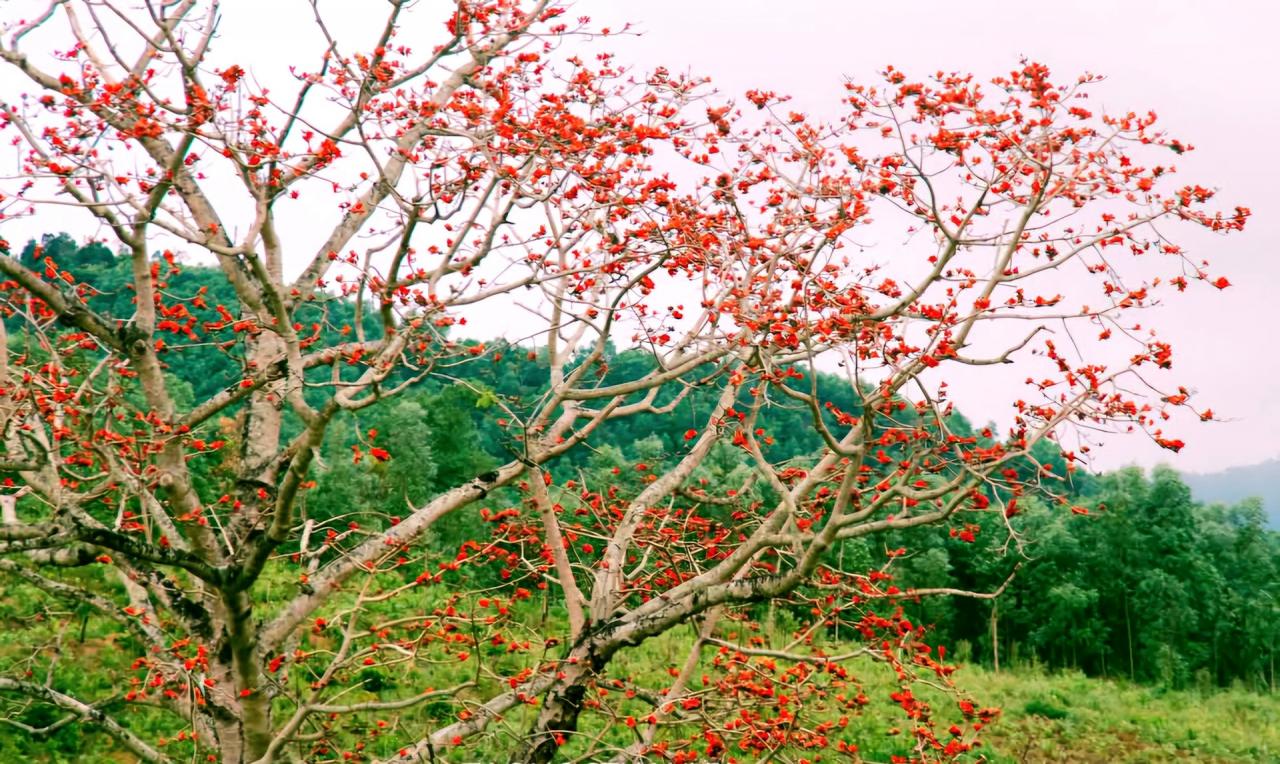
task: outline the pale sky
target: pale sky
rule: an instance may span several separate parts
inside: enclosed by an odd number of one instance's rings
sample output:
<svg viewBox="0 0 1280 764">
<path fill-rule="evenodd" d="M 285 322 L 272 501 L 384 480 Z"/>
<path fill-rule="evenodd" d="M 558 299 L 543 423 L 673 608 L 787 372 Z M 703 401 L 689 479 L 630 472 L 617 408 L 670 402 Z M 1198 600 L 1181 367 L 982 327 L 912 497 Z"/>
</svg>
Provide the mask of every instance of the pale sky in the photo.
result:
<svg viewBox="0 0 1280 764">
<path fill-rule="evenodd" d="M 1227 290 L 1189 290 L 1176 304 L 1151 315 L 1175 349 L 1175 377 L 1190 382 L 1200 401 L 1229 422 L 1182 422 L 1173 428 L 1188 444 L 1177 456 L 1140 436 L 1113 437 L 1095 457 L 1095 466 L 1109 468 L 1133 462 L 1149 466 L 1163 461 L 1188 472 L 1210 471 L 1280 456 L 1280 316 L 1280 197 L 1275 180 L 1280 153 L 1280 5 L 1262 0 L 1186 0 L 1032 3 L 1004 0 L 961 3 L 924 0 L 908 3 L 805 0 L 648 0 L 643 3 L 584 2 L 575 7 L 603 19 L 631 19 L 644 36 L 614 42 L 621 58 L 709 75 L 728 96 L 758 87 L 793 94 L 796 106 L 817 115 L 832 109 L 846 77 L 869 81 L 888 64 L 921 77 L 940 69 L 972 72 L 984 79 L 1011 70 L 1022 55 L 1048 64 L 1062 80 L 1088 70 L 1108 77 L 1091 98 L 1093 106 L 1110 110 L 1157 111 L 1166 130 L 1197 147 L 1177 162 L 1183 181 L 1218 187 L 1222 204 L 1249 206 L 1255 213 L 1244 233 L 1224 238 L 1177 230 L 1173 236 L 1194 246 L 1193 259 L 1206 258 L 1235 285 Z M 955 389 L 957 404 L 972 419 L 1004 418 L 1009 399 L 977 384 Z"/>
<path fill-rule="evenodd" d="M 1268 308 L 1280 301 L 1273 290 L 1280 286 L 1280 195 L 1272 188 L 1280 136 L 1280 45 L 1275 38 L 1280 11 L 1264 0 L 1187 0 L 1033 3 L 1009 1 L 873 3 L 856 0 L 648 0 L 640 3 L 582 0 L 570 11 L 619 28 L 629 20 L 642 36 L 617 36 L 605 46 L 642 71 L 658 66 L 709 76 L 725 96 L 738 97 L 751 87 L 793 95 L 793 107 L 818 116 L 835 116 L 846 77 L 871 82 L 888 63 L 920 78 L 938 70 L 974 72 L 981 80 L 1009 72 L 1023 55 L 1049 65 L 1062 80 L 1090 70 L 1109 79 L 1093 91 L 1091 108 L 1108 111 L 1157 111 L 1165 128 L 1197 149 L 1177 159 L 1182 180 L 1219 188 L 1222 206 L 1250 206 L 1255 214 L 1246 232 L 1225 239 L 1178 230 L 1173 237 L 1189 246 L 1192 259 L 1210 259 L 1214 276 L 1226 275 L 1235 286 L 1227 290 L 1192 289 L 1172 306 L 1149 316 L 1175 346 L 1175 377 L 1197 391 L 1197 408 L 1211 407 L 1227 422 L 1182 421 L 1169 431 L 1188 443 L 1177 456 L 1138 436 L 1112 438 L 1095 459 L 1095 467 L 1166 462 L 1186 471 L 1209 471 L 1280 456 L 1280 407 L 1273 396 L 1280 369 L 1275 338 L 1280 332 Z M 311 63 L 319 51 L 307 0 L 226 0 L 217 59 L 234 60 L 264 80 L 285 76 L 288 63 Z M 383 4 L 367 0 L 320 0 L 331 28 L 359 48 L 383 12 Z M 977 423 L 1007 417 L 1009 395 L 978 384 L 963 384 L 952 391 L 961 410 Z M 77 229 L 70 222 L 56 226 L 19 221 L 6 225 L 2 234 L 19 245 L 38 230 Z M 435 39 L 411 40 L 408 29 L 398 41 L 429 46 Z M 3 70 L 0 88 L 7 92 L 17 84 Z M 433 1 L 422 0 L 418 15 L 431 16 Z M 26 2 L 5 3 L 5 15 Z M 423 28 L 436 36 L 438 23 Z"/>
</svg>

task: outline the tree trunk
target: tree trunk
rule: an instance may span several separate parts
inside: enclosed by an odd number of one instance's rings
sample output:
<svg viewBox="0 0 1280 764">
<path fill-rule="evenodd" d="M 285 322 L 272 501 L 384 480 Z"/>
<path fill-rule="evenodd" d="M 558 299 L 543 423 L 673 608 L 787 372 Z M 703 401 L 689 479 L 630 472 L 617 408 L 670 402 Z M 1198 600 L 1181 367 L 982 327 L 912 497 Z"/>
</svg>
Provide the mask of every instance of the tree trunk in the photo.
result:
<svg viewBox="0 0 1280 764">
<path fill-rule="evenodd" d="M 238 721 L 219 722 L 216 728 L 218 737 L 218 746 L 222 763 L 227 764 L 237 764 L 253 760 L 244 756 L 244 742 L 242 726 Z"/>
<path fill-rule="evenodd" d="M 223 668 L 217 687 L 209 691 L 219 693 L 219 702 L 224 706 L 236 709 L 236 720 L 225 723 L 220 722 L 218 729 L 223 764 L 247 764 L 261 758 L 266 752 L 272 738 L 272 726 L 270 700 L 262 683 L 258 641 L 253 616 L 253 604 L 247 592 L 225 593 L 222 603 L 225 613 L 226 624 L 218 654 L 219 662 Z"/>
<path fill-rule="evenodd" d="M 1213 678 L 1215 688 L 1222 685 L 1221 674 L 1219 665 L 1218 648 L 1218 641 L 1219 629 L 1215 618 L 1215 624 L 1212 639 Z"/>
<path fill-rule="evenodd" d="M 1130 674 L 1130 680 L 1135 682 L 1135 669 L 1133 645 L 1132 627 L 1128 601 L 1126 592 L 1123 598 L 1128 654 Z"/>
<path fill-rule="evenodd" d="M 590 680 L 607 664 L 612 652 L 589 646 L 584 649 L 572 651 L 562 665 L 562 678 L 548 690 L 541 709 L 522 746 L 512 760 L 528 764 L 546 764 L 552 761 L 558 750 L 577 729 L 578 719 Z"/>
<path fill-rule="evenodd" d="M 16 510 L 17 495 L 0 495 L 0 522 L 4 525 L 14 525 L 18 524 L 18 518 Z"/>
<path fill-rule="evenodd" d="M 993 671 L 997 673 L 1000 671 L 999 658 L 998 635 L 998 602 L 993 599 L 992 604 L 990 620 L 990 632 L 992 645 L 993 665 Z"/>
</svg>

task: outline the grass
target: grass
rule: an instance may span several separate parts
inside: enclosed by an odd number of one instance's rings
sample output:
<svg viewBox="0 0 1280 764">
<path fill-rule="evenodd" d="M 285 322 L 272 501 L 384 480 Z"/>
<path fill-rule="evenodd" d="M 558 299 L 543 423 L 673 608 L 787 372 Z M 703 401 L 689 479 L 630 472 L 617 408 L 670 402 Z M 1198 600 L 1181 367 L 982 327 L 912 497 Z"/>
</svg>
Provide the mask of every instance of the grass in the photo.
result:
<svg viewBox="0 0 1280 764">
<path fill-rule="evenodd" d="M 1109 680 L 1089 678 L 1079 673 L 1049 674 L 1033 668 L 996 674 L 979 668 L 966 668 L 957 681 L 985 701 L 1004 709 L 1001 719 L 988 729 L 986 754 L 991 762 L 1071 762 L 1159 762 L 1176 761 L 1231 762 L 1280 762 L 1280 697 L 1261 695 L 1240 690 L 1198 691 L 1170 691 Z"/>
<path fill-rule="evenodd" d="M 981 745 L 965 761 L 1015 764 L 1149 763 L 1179 761 L 1210 762 L 1280 762 L 1280 695 L 1251 692 L 1243 689 L 1174 690 L 1086 676 L 1078 672 L 1050 672 L 1033 665 L 998 673 L 976 666 L 966 666 L 953 676 L 959 688 L 981 705 L 1001 708 L 999 719 L 984 730 Z M 850 664 L 866 694 L 876 700 L 865 715 L 854 719 L 841 738 L 856 744 L 865 764 L 888 763 L 893 755 L 910 754 L 910 739 L 896 730 L 905 719 L 882 703 L 897 687 L 894 678 L 880 666 Z M 660 683 L 659 670 L 681 659 L 683 645 L 670 634 L 648 641 L 620 658 L 616 669 Z M 913 689 L 944 717 L 955 703 L 922 684 Z M 849 761 L 829 748 L 821 761 Z"/>
<path fill-rule="evenodd" d="M 998 719 L 983 731 L 983 744 L 967 761 L 1012 764 L 1111 762 L 1280 762 L 1280 694 L 1258 694 L 1240 689 L 1175 691 L 1024 666 L 998 673 L 970 665 L 953 676 L 958 686 L 978 704 L 1003 709 Z M 33 617 L 26 590 L 14 586 L 0 602 L 0 674 L 43 673 L 43 659 L 30 662 L 33 647 L 43 654 L 61 631 L 74 648 L 60 664 L 58 684 L 96 698 L 118 693 L 129 675 L 133 654 L 116 646 L 117 629 L 99 619 L 89 619 L 83 645 L 68 619 Z M 860 686 L 876 702 L 831 737 L 856 745 L 866 764 L 879 764 L 910 751 L 910 737 L 893 730 L 905 720 L 887 698 L 897 688 L 893 676 L 881 664 L 849 664 Z M 131 761 L 106 734 L 74 724 L 47 740 L 33 741 L 16 728 L 0 724 L 0 760 L 53 764 L 94 761 Z M 619 654 L 608 671 L 611 676 L 628 676 L 644 687 L 662 687 L 670 682 L 668 669 L 684 660 L 691 632 L 683 626 Z M 407 687 L 448 686 L 473 678 L 474 662 L 446 661 L 377 674 L 379 687 L 365 686 L 369 696 L 402 695 Z M 535 710 L 524 706 L 513 711 L 476 745 L 497 758 L 510 751 Z M 174 733 L 173 723 L 145 706 L 119 705 L 112 709 L 147 740 Z M 457 710 L 451 703 L 404 711 L 399 721 L 404 731 L 419 731 L 452 719 Z M 12 698 L 0 698 L 0 713 L 39 726 L 56 720 L 57 712 Z M 629 730 L 597 713 L 584 720 L 582 731 L 620 745 L 629 742 Z M 491 665 L 513 674 L 525 658 L 504 655 L 501 647 L 481 646 Z M 523 603 L 518 618 L 533 637 L 543 617 L 536 603 Z M 615 700 L 620 714 L 647 715 L 649 707 L 639 701 Z M 940 715 L 956 716 L 954 701 L 939 696 L 926 698 Z M 369 754 L 391 755 L 398 743 L 389 738 L 370 742 Z M 401 607 L 416 610 L 433 606 L 428 597 L 446 594 L 429 590 Z M 473 760 L 475 749 L 450 750 L 441 760 Z M 821 754 L 822 761 L 849 761 L 832 748 Z M 482 678 L 481 694 L 501 689 L 491 679 Z M 562 753 L 571 759 L 581 744 L 571 742 Z M 915 688 L 923 699 L 934 691 L 920 684 Z M 297 668 L 295 681 L 305 683 L 308 677 Z M 168 751 L 182 759 L 182 746 Z M 553 609 L 553 622 L 564 617 Z"/>
</svg>

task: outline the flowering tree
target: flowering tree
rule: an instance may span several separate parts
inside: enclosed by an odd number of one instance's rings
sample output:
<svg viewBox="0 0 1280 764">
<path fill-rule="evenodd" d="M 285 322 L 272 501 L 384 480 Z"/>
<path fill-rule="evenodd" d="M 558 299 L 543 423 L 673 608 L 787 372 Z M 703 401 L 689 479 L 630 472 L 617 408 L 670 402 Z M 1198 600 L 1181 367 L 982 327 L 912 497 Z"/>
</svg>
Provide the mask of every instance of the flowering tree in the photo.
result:
<svg viewBox="0 0 1280 764">
<path fill-rule="evenodd" d="M 1173 183 L 1173 161 L 1190 147 L 1155 130 L 1155 115 L 1095 115 L 1086 108 L 1090 75 L 1059 85 L 1035 62 L 988 81 L 953 74 L 917 81 L 890 67 L 877 86 L 850 84 L 836 121 L 811 120 L 768 91 L 724 101 L 698 81 L 659 69 L 641 77 L 603 53 L 572 57 L 567 41 L 605 35 L 551 2 L 457 0 L 426 42 L 396 34 L 434 11 L 391 0 L 375 39 L 351 40 L 316 7 L 317 57 L 289 68 L 292 92 L 264 87 L 218 30 L 218 2 L 178 0 L 141 6 L 58 0 L 6 25 L 0 56 L 8 66 L 0 127 L 21 153 L 3 194 L 5 216 L 79 217 L 130 262 L 130 310 L 108 312 L 103 291 L 51 256 L 1 257 L 5 342 L 0 344 L 0 409 L 6 481 L 0 564 L 6 579 L 113 626 L 115 646 L 135 659 L 111 692 L 87 695 L 59 677 L 67 664 L 90 664 L 69 642 L 40 648 L 0 683 L 0 691 L 57 710 L 39 735 L 68 724 L 93 725 L 143 761 L 420 760 L 460 756 L 550 761 L 564 745 L 576 756 L 686 759 L 829 747 L 857 751 L 842 731 L 869 701 L 847 663 L 859 656 L 888 665 L 906 727 L 902 756 L 949 759 L 968 751 L 989 715 L 958 692 L 948 712 L 914 694 L 918 677 L 948 689 L 951 669 L 893 603 L 901 596 L 878 561 L 851 568 L 835 553 L 850 540 L 938 523 L 971 540 L 974 516 L 1000 514 L 1013 534 L 1018 499 L 1050 478 L 1048 468 L 1024 469 L 1034 447 L 1069 426 L 1139 428 L 1173 451 L 1182 445 L 1161 424 L 1189 396 L 1156 389 L 1172 350 L 1129 315 L 1195 282 L 1227 287 L 1165 237 L 1164 220 L 1226 232 L 1242 228 L 1249 211 L 1212 212 L 1209 189 Z M 506 440 L 509 458 L 370 526 L 308 517 L 306 499 L 332 465 L 320 457 L 334 425 L 432 379 L 463 379 L 472 365 L 523 362 L 543 376 L 524 396 L 475 392 Z M 683 439 L 646 462 L 584 469 L 571 459 L 622 418 L 666 414 L 703 400 Z M 951 373 L 999 375 L 1015 362 L 1026 382 L 1007 433 L 956 431 L 946 389 Z M 802 410 L 823 445 L 811 454 L 779 458 L 770 410 Z M 238 379 L 204 396 L 180 395 L 182 364 L 212 348 Z M 423 448 L 404 428 L 405 438 L 361 432 L 354 460 L 392 464 Z M 639 674 L 626 657 L 645 641 L 678 634 L 682 655 L 659 677 Z M 466 318 L 499 311 L 521 316 L 505 344 L 461 340 Z M 490 528 L 441 555 L 424 538 L 461 512 Z M 785 604 L 805 620 L 797 635 L 758 627 L 758 603 Z M 178 275 L 199 263 L 217 265 L 217 289 L 180 290 Z M 865 250 L 859 232 L 909 234 L 894 252 Z M 820 364 L 846 373 L 844 406 L 817 382 Z M 635 346 L 645 364 L 618 364 L 616 345 Z M 863 646 L 832 647 L 841 626 Z M 563 617 L 529 619 L 539 600 Z"/>
</svg>

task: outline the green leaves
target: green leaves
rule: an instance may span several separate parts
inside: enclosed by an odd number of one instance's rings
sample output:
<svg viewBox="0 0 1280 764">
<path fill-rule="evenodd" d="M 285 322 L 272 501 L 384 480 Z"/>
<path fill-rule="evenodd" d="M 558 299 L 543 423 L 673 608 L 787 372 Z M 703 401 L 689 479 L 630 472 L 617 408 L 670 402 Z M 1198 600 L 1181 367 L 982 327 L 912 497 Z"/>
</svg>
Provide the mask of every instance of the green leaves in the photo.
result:
<svg viewBox="0 0 1280 764">
<path fill-rule="evenodd" d="M 490 389 L 484 387 L 475 400 L 475 408 L 482 410 L 487 409 L 499 402 L 499 399 L 496 393 Z"/>
</svg>

